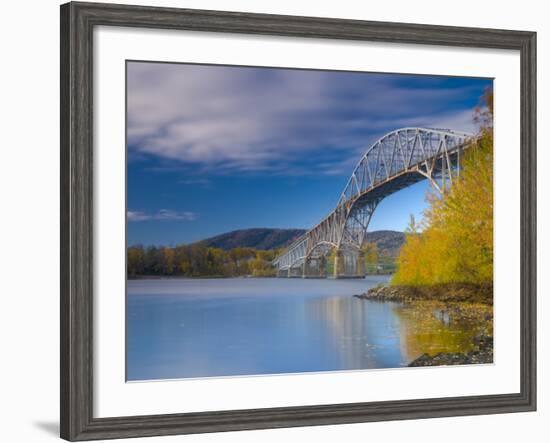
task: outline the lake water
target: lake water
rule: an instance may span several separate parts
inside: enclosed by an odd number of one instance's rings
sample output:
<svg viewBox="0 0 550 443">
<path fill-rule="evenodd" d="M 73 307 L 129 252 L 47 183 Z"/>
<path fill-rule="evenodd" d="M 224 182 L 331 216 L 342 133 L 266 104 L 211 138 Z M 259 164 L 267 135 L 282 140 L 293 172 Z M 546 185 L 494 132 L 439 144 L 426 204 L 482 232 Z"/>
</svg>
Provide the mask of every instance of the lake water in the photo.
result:
<svg viewBox="0 0 550 443">
<path fill-rule="evenodd" d="M 430 315 L 421 323 L 415 313 L 396 303 L 365 301 L 352 296 L 388 280 L 388 276 L 372 276 L 362 280 L 244 278 L 238 279 L 157 279 L 128 281 L 127 314 L 127 380 L 139 380 L 288 373 L 401 367 L 426 351 L 441 350 L 441 345 L 471 342 L 470 328 L 449 325 L 444 316 Z M 430 342 L 422 341 L 428 331 Z M 418 324 L 422 324 L 422 330 L 418 332 Z"/>
</svg>

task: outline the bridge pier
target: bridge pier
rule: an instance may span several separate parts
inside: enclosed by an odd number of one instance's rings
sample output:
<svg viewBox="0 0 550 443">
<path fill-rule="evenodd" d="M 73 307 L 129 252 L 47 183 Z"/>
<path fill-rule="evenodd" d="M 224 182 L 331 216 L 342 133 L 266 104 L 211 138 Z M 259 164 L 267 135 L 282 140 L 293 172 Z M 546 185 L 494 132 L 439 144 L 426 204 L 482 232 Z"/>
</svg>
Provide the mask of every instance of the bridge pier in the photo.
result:
<svg viewBox="0 0 550 443">
<path fill-rule="evenodd" d="M 334 261 L 333 272 L 333 278 L 337 279 L 341 277 L 344 273 L 345 269 L 344 260 L 344 256 L 342 251 L 338 250 L 335 255 Z"/>
<path fill-rule="evenodd" d="M 287 278 L 288 276 L 288 270 L 286 269 L 278 269 L 277 272 L 277 277 L 280 278 Z"/>
<path fill-rule="evenodd" d="M 292 268 L 289 268 L 288 273 L 288 278 L 301 278 L 302 276 L 303 271 L 302 267 L 296 267 Z"/>
<path fill-rule="evenodd" d="M 364 251 L 359 251 L 357 257 L 357 265 L 356 272 L 358 277 L 363 278 L 366 276 L 366 268 L 365 255 Z"/>
<path fill-rule="evenodd" d="M 326 278 L 326 258 L 323 256 L 320 257 L 311 257 L 305 260 L 303 266 L 303 273 L 302 278 Z"/>
<path fill-rule="evenodd" d="M 345 251 L 339 250 L 335 256 L 333 278 L 337 279 L 348 278 L 363 278 L 366 276 L 365 261 L 365 257 L 363 251 Z"/>
</svg>

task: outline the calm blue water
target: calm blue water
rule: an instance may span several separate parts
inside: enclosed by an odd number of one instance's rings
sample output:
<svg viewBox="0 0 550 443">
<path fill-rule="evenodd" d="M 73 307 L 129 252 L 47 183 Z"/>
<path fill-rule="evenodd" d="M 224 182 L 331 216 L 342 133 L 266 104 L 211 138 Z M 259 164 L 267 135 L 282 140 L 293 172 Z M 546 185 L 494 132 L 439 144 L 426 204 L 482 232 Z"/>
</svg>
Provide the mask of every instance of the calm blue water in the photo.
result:
<svg viewBox="0 0 550 443">
<path fill-rule="evenodd" d="M 225 376 L 399 367 L 407 364 L 412 358 L 401 341 L 402 326 L 395 304 L 365 301 L 351 296 L 389 279 L 384 276 L 373 276 L 363 280 L 245 279 L 179 279 L 133 280 L 128 282 L 127 329 L 127 380 L 167 379 L 191 377 Z"/>
</svg>

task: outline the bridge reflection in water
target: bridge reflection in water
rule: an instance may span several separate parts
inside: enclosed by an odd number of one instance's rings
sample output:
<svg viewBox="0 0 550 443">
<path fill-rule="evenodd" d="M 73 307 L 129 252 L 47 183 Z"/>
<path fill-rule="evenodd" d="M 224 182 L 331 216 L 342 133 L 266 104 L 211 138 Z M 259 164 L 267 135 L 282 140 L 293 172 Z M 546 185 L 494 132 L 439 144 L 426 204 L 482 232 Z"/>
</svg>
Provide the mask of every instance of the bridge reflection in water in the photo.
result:
<svg viewBox="0 0 550 443">
<path fill-rule="evenodd" d="M 279 277 L 325 278 L 361 278 L 365 276 L 365 260 L 362 248 L 370 221 L 377 206 L 384 198 L 406 187 L 425 179 L 429 179 L 433 187 L 442 193 L 450 186 L 460 173 L 461 153 L 471 145 L 473 135 L 448 129 L 404 128 L 386 134 L 372 145 L 361 158 L 350 177 L 333 211 L 319 223 L 294 242 L 279 256 L 273 262 Z M 333 253 L 332 268 L 329 273 L 327 257 Z"/>
</svg>

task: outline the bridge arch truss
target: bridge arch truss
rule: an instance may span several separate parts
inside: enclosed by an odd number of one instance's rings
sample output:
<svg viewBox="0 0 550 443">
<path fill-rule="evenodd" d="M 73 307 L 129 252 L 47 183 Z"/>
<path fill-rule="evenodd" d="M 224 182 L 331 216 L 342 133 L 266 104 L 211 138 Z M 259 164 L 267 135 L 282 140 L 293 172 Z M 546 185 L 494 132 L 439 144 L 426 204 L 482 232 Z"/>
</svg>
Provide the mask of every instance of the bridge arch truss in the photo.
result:
<svg viewBox="0 0 550 443">
<path fill-rule="evenodd" d="M 312 228 L 290 245 L 273 263 L 276 267 L 280 276 L 307 276 L 308 263 L 312 260 L 318 261 L 330 251 L 336 251 L 334 270 L 334 277 L 351 276 L 361 276 L 361 248 L 364 242 L 369 224 L 378 204 L 386 197 L 421 180 L 428 179 L 436 190 L 443 194 L 451 186 L 460 174 L 461 157 L 464 150 L 469 147 L 474 137 L 467 133 L 445 129 L 417 128 L 402 128 L 386 134 L 368 148 L 355 167 L 333 211 Z M 322 276 L 323 273 L 314 271 L 314 275 Z"/>
</svg>

